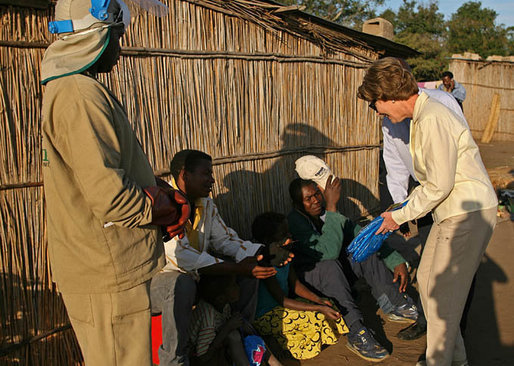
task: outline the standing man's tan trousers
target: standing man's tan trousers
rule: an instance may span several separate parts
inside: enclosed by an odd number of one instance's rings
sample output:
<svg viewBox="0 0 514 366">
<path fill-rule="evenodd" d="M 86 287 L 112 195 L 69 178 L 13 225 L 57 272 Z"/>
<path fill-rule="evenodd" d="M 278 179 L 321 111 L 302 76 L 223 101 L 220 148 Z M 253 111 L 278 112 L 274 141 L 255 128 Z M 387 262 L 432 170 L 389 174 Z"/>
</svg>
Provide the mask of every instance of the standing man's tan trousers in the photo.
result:
<svg viewBox="0 0 514 366">
<path fill-rule="evenodd" d="M 131 289 L 114 293 L 86 294 L 62 294 L 65 305 L 75 333 L 79 342 L 86 366 L 104 365 L 109 366 L 152 366 L 151 341 L 151 321 L 149 287 L 150 287 L 150 280 Z"/>
</svg>

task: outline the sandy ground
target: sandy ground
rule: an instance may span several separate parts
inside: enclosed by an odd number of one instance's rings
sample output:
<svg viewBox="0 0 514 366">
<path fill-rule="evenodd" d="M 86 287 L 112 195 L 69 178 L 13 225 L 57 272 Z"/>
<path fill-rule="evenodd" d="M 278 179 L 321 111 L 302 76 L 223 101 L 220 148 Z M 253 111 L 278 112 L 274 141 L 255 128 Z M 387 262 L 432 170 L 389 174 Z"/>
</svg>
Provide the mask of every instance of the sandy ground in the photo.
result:
<svg viewBox="0 0 514 366">
<path fill-rule="evenodd" d="M 477 274 L 476 290 L 468 317 L 468 325 L 465 338 L 470 366 L 503 366 L 514 365 L 514 223 L 505 217 L 500 218 Z M 384 321 L 385 317 L 377 307 L 374 300 L 365 289 L 359 300 L 367 326 L 376 332 L 376 338 L 391 352 L 391 356 L 379 364 L 395 366 L 415 365 L 419 355 L 424 353 L 426 339 L 423 337 L 414 341 L 403 341 L 395 337 L 396 333 L 406 325 Z M 349 364 L 356 366 L 374 364 L 358 357 L 345 347 L 347 337 L 342 337 L 337 345 L 328 347 L 316 358 L 306 361 L 285 361 L 284 365 L 338 365 Z M 488 170 L 498 167 L 509 166 L 514 169 L 514 143 L 503 142 L 480 145 L 483 160 Z"/>
</svg>

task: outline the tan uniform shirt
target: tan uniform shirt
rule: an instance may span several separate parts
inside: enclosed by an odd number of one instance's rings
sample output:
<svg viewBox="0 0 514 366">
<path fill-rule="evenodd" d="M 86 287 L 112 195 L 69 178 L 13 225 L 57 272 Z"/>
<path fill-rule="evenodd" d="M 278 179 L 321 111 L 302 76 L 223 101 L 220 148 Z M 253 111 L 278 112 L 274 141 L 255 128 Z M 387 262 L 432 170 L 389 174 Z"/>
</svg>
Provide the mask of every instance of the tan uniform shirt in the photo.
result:
<svg viewBox="0 0 514 366">
<path fill-rule="evenodd" d="M 464 119 L 458 116 L 442 104 L 422 93 L 416 101 L 410 128 L 410 151 L 412 156 L 415 175 L 420 184 L 408 197 L 409 201 L 405 207 L 392 213 L 392 218 L 398 224 L 421 217 L 432 210 L 434 222 L 438 223 L 449 217 L 479 210 L 491 208 L 497 205 L 496 195 L 480 156 L 479 150 Z"/>
<path fill-rule="evenodd" d="M 113 292 L 128 289 L 150 279 L 165 263 L 160 230 L 151 224 L 151 200 L 142 192 L 142 187 L 155 185 L 155 178 L 151 167 L 129 123 L 125 110 L 111 92 L 95 79 L 79 74 L 59 78 L 47 83 L 42 108 L 43 161 L 44 187 L 47 207 L 48 245 L 53 280 L 57 283 L 60 291 L 70 293 L 92 293 Z"/>
</svg>

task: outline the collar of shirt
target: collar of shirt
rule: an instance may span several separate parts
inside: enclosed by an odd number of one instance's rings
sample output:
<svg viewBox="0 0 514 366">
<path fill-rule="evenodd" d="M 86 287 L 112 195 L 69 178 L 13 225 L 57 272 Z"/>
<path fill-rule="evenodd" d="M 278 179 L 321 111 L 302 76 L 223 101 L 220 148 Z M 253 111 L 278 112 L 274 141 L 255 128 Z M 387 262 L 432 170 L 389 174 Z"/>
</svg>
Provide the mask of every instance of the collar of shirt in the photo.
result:
<svg viewBox="0 0 514 366">
<path fill-rule="evenodd" d="M 428 99 L 428 95 L 424 92 L 422 92 L 418 97 L 415 103 L 412 120 L 412 123 L 417 123 L 419 116 L 420 113 L 423 107 L 423 106 Z M 410 140 L 411 142 L 412 140 L 412 135 Z M 412 134 L 412 130 L 411 128 L 411 132 Z"/>
<path fill-rule="evenodd" d="M 185 229 L 188 240 L 190 245 L 194 248 L 200 251 L 199 235 L 200 231 L 200 224 L 204 216 L 204 200 L 201 198 L 197 198 L 194 203 L 193 220 L 189 220 L 186 222 Z M 173 188 L 179 190 L 178 186 L 174 178 L 172 176 L 171 184 Z"/>
</svg>

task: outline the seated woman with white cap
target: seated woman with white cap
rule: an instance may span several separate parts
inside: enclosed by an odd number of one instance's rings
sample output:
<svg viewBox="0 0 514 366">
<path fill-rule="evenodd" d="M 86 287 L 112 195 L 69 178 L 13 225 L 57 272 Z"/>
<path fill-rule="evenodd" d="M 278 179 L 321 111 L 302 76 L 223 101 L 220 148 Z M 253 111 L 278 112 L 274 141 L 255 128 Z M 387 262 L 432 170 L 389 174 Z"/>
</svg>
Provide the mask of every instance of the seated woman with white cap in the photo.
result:
<svg viewBox="0 0 514 366">
<path fill-rule="evenodd" d="M 339 178 L 333 178 L 329 168 L 322 160 L 314 156 L 305 156 L 297 161 L 296 170 L 302 178 L 313 177 L 313 180 L 297 178 L 290 185 L 289 190 L 294 207 L 288 216 L 289 228 L 293 237 L 297 242 L 294 247 L 295 258 L 294 266 L 303 282 L 326 297 L 332 298 L 336 303 L 350 329 L 347 347 L 361 357 L 371 361 L 380 361 L 390 354 L 374 338 L 364 325 L 362 315 L 352 296 L 350 283 L 362 276 L 370 284 L 372 293 L 389 320 L 413 322 L 417 317 L 417 310 L 411 299 L 404 295 L 408 275 L 403 257 L 385 245 L 382 249 L 382 253 L 373 255 L 361 263 L 354 263 L 348 259 L 344 249 L 358 232 L 360 227 L 338 212 L 337 207 L 341 192 L 341 184 Z M 324 188 L 323 194 L 319 187 L 320 183 Z M 389 271 L 387 267 L 394 271 L 394 275 Z"/>
</svg>

